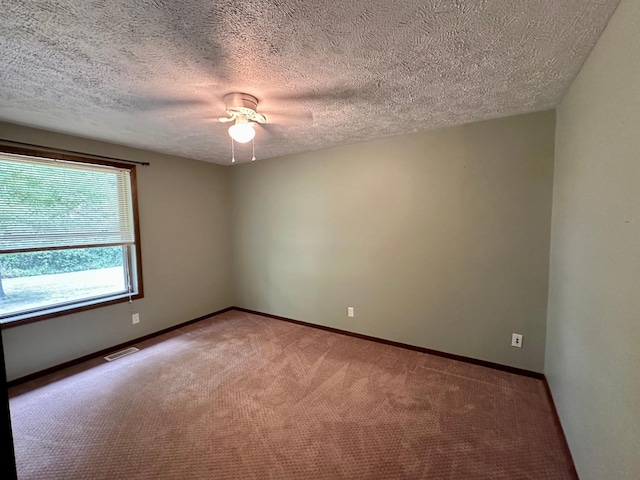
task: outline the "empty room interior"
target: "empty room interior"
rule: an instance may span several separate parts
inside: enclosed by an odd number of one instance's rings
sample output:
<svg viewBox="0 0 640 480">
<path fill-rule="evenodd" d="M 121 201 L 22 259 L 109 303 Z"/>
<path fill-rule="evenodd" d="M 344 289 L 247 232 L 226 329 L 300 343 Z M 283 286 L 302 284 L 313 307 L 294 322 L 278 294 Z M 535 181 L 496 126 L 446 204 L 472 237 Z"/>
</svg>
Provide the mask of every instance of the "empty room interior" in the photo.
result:
<svg viewBox="0 0 640 480">
<path fill-rule="evenodd" d="M 52 0 L 33 2 L 4 0 L 0 22 L 0 310 L 4 370 L 3 479 L 530 479 L 637 480 L 640 476 L 640 57 L 640 2 L 636 0 L 404 0 L 400 1 L 266 0 Z"/>
</svg>

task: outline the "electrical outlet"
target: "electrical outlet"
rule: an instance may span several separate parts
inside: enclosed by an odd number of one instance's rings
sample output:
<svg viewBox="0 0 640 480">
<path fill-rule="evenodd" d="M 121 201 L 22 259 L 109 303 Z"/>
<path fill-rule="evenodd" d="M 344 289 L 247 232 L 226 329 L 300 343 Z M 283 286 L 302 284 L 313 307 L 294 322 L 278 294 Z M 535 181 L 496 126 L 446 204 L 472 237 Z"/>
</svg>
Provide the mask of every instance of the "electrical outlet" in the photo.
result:
<svg viewBox="0 0 640 480">
<path fill-rule="evenodd" d="M 348 317 L 354 317 L 354 307 L 348 307 L 347 312 Z"/>
<path fill-rule="evenodd" d="M 132 324 L 138 324 L 140 321 L 139 313 L 136 313 L 132 314 Z"/>
<path fill-rule="evenodd" d="M 512 339 L 511 346 L 513 347 L 522 348 L 523 335 L 514 333 L 512 335 Z"/>
</svg>

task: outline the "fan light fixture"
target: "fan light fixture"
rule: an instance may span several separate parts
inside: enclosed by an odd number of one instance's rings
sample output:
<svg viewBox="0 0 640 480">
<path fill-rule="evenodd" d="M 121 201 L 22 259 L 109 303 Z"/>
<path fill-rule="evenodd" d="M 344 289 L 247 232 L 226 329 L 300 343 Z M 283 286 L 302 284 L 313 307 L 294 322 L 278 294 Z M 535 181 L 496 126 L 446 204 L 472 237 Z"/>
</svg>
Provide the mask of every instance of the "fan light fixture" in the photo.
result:
<svg viewBox="0 0 640 480">
<path fill-rule="evenodd" d="M 219 117 L 218 120 L 223 123 L 230 122 L 235 122 L 227 131 L 232 139 L 231 145 L 232 159 L 232 163 L 235 163 L 235 147 L 234 142 L 243 143 L 247 143 L 253 140 L 251 161 L 256 161 L 255 152 L 255 136 L 254 123 L 263 124 L 267 121 L 266 117 L 256 111 L 258 102 L 257 98 L 248 94 L 235 92 L 225 95 L 224 99 L 226 108 L 227 117 Z"/>
<path fill-rule="evenodd" d="M 235 124 L 230 127 L 228 131 L 229 134 L 233 140 L 239 143 L 247 143 L 252 140 L 255 136 L 255 131 L 251 123 L 237 119 Z"/>
</svg>

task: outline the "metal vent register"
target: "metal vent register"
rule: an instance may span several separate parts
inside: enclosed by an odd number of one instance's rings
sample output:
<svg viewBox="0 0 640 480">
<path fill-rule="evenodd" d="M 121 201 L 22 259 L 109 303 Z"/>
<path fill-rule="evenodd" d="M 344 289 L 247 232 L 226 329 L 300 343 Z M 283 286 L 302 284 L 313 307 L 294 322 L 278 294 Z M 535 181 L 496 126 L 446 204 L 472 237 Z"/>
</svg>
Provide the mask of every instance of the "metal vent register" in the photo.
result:
<svg viewBox="0 0 640 480">
<path fill-rule="evenodd" d="M 109 361 L 113 361 L 120 358 L 134 353 L 139 351 L 139 349 L 135 347 L 131 347 L 111 354 L 104 357 L 105 360 Z"/>
</svg>

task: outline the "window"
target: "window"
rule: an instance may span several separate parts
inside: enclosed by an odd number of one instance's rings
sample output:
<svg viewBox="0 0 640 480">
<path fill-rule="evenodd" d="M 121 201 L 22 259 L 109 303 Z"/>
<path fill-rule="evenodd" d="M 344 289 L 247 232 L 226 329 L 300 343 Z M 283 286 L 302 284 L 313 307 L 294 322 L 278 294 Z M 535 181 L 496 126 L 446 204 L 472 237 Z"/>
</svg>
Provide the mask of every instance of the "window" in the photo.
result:
<svg viewBox="0 0 640 480">
<path fill-rule="evenodd" d="M 0 152 L 0 319 L 3 324 L 51 317 L 111 303 L 127 301 L 142 297 L 142 290 L 135 176 L 135 166 L 122 163 L 93 160 L 87 158 L 2 147 L 5 152 Z"/>
</svg>

